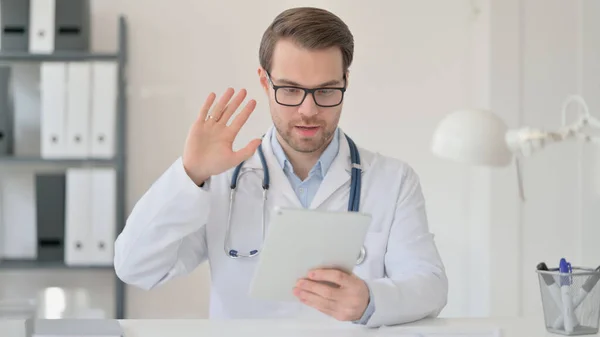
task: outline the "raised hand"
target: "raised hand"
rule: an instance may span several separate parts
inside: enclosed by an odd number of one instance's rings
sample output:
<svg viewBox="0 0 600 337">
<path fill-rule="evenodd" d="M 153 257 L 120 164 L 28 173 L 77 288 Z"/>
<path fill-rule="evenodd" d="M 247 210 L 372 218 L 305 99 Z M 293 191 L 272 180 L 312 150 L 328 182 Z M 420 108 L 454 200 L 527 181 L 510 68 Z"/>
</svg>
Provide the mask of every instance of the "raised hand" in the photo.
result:
<svg viewBox="0 0 600 337">
<path fill-rule="evenodd" d="M 206 99 L 195 122 L 191 125 L 185 144 L 183 156 L 183 164 L 186 172 L 195 183 L 199 185 L 210 177 L 221 173 L 237 165 L 252 156 L 261 142 L 260 138 L 251 141 L 243 148 L 237 151 L 233 151 L 233 143 L 239 131 L 255 108 L 256 100 L 250 100 L 228 126 L 228 122 L 245 98 L 247 93 L 245 89 L 240 90 L 234 98 L 234 89 L 228 88 L 215 106 L 212 106 L 216 98 L 215 93 L 210 93 Z"/>
<path fill-rule="evenodd" d="M 348 274 L 342 271 L 334 269 L 317 269 L 309 273 L 308 277 L 298 281 L 296 286 L 293 290 L 294 295 L 303 303 L 312 307 L 340 321 L 355 321 L 360 319 L 368 306 L 370 298 L 369 294 L 369 290 L 366 284 L 363 280 L 352 274 Z"/>
</svg>

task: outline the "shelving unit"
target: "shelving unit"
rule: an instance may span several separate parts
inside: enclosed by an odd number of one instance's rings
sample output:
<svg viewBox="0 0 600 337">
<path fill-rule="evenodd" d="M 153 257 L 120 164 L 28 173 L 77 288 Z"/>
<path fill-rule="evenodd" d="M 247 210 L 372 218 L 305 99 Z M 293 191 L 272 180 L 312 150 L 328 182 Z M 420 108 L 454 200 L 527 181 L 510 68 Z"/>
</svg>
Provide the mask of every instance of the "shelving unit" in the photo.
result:
<svg viewBox="0 0 600 337">
<path fill-rule="evenodd" d="M 100 166 L 117 167 L 118 163 L 116 159 L 48 159 L 33 157 L 22 157 L 0 156 L 0 165 L 26 165 L 45 166 L 43 165 L 51 166 L 74 167 L 82 167 L 87 165 L 91 165 L 95 167 Z"/>
<path fill-rule="evenodd" d="M 118 60 L 120 53 L 98 53 L 62 52 L 58 51 L 52 54 L 34 54 L 23 52 L 0 52 L 0 61 L 5 61 L 9 62 L 13 61 L 24 62 L 36 62 L 59 61 L 90 61 L 113 60 Z"/>
<path fill-rule="evenodd" d="M 44 62 L 92 61 L 101 60 L 118 62 L 118 82 L 117 113 L 115 129 L 116 135 L 116 154 L 114 158 L 108 159 L 48 159 L 33 157 L 0 156 L 0 167 L 13 166 L 17 167 L 24 166 L 39 168 L 50 167 L 68 168 L 79 167 L 110 167 L 116 169 L 116 235 L 121 232 L 125 224 L 126 166 L 126 132 L 127 128 L 126 75 L 127 53 L 127 25 L 125 17 L 120 16 L 118 23 L 118 47 L 116 53 L 58 52 L 51 54 L 32 54 L 25 52 L 0 52 L 0 63 L 19 62 L 17 63 L 30 62 L 36 63 Z M 34 260 L 0 260 L 0 270 L 27 270 L 61 269 L 76 270 L 106 270 L 114 272 L 114 266 L 70 266 L 61 262 L 51 261 L 46 262 Z M 125 319 L 125 286 L 115 274 L 115 307 L 116 319 Z"/>
<path fill-rule="evenodd" d="M 45 261 L 29 260 L 25 260 L 3 259 L 0 264 L 0 269 L 9 269 L 14 270 L 19 269 L 23 270 L 34 269 L 75 269 L 73 270 L 82 269 L 109 270 L 113 270 L 113 266 L 70 266 L 58 261 Z"/>
</svg>

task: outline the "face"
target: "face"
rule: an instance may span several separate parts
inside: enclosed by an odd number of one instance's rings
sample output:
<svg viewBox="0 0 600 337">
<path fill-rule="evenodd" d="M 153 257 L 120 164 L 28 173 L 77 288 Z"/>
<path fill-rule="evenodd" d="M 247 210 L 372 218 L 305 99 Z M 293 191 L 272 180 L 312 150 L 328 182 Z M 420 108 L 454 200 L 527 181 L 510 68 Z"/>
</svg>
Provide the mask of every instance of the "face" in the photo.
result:
<svg viewBox="0 0 600 337">
<path fill-rule="evenodd" d="M 260 68 L 259 73 L 261 84 L 269 98 L 270 111 L 274 125 L 284 146 L 299 152 L 308 153 L 322 151 L 331 140 L 338 124 L 343 104 L 331 107 L 323 107 L 316 104 L 314 96 L 321 105 L 337 104 L 336 98 L 341 93 L 325 89 L 345 86 L 342 54 L 338 47 L 324 50 L 306 50 L 287 40 L 280 40 L 277 44 L 274 51 L 271 70 L 268 74 L 264 69 Z M 326 88 L 313 93 L 314 97 L 310 92 L 299 106 L 287 106 L 279 103 L 290 103 L 305 95 L 301 90 L 290 88 L 278 89 L 276 101 L 275 92 L 272 85 L 279 86 L 292 86 L 310 89 L 314 88 Z"/>
</svg>

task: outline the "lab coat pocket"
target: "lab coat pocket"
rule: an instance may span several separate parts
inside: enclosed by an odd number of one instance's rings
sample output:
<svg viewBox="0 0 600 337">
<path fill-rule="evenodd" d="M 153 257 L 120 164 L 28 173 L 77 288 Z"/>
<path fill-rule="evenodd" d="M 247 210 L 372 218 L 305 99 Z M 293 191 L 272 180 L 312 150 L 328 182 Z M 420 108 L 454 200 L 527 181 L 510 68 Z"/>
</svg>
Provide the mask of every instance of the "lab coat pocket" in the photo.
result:
<svg viewBox="0 0 600 337">
<path fill-rule="evenodd" d="M 358 276 L 364 279 L 370 279 L 383 277 L 384 273 L 384 261 L 387 242 L 387 234 L 383 231 L 369 231 L 366 236 L 364 242 L 365 254 L 365 258 L 363 262 L 357 266 L 356 271 L 355 271 Z"/>
</svg>

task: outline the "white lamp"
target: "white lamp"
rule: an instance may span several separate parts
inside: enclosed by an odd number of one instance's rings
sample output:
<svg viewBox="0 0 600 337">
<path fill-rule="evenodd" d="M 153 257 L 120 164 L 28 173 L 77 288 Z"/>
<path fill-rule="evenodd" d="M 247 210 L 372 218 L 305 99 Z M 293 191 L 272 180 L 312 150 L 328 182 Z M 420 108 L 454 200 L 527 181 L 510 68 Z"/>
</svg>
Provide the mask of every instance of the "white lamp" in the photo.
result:
<svg viewBox="0 0 600 337">
<path fill-rule="evenodd" d="M 589 127 L 600 130 L 600 121 L 589 114 L 589 108 L 581 96 L 571 95 L 565 101 L 562 108 L 562 126 L 559 130 L 550 132 L 526 127 L 519 129 L 509 130 L 504 121 L 492 112 L 487 110 L 461 110 L 453 112 L 441 120 L 434 132 L 431 147 L 433 153 L 442 158 L 472 165 L 499 167 L 510 165 L 513 155 L 522 156 L 528 156 L 551 143 L 574 139 L 600 144 L 600 136 L 593 136 L 585 133 L 584 130 Z M 583 110 L 577 120 L 572 125 L 566 125 L 566 113 L 568 105 L 573 102 L 578 102 Z M 525 200 L 521 174 L 519 168 L 518 161 L 516 161 L 518 184 L 521 200 Z"/>
<path fill-rule="evenodd" d="M 496 166 L 507 166 L 512 160 L 513 155 L 529 156 L 534 152 L 543 148 L 550 143 L 576 139 L 600 144 L 600 136 L 593 136 L 583 132 L 588 127 L 600 129 L 600 120 L 591 116 L 586 103 L 580 96 L 572 95 L 565 100 L 562 109 L 562 119 L 563 125 L 559 130 L 550 132 L 527 127 L 510 131 L 500 118 L 490 111 L 484 110 L 460 110 L 447 115 L 438 125 L 434 133 L 431 148 L 433 153 L 439 157 L 473 165 Z M 568 105 L 573 102 L 578 102 L 583 110 L 578 119 L 572 125 L 566 125 L 566 112 Z"/>
<path fill-rule="evenodd" d="M 506 166 L 511 162 L 512 154 L 505 141 L 505 135 L 508 129 L 505 123 L 492 112 L 484 110 L 460 110 L 447 115 L 439 124 L 433 136 L 432 149 L 433 153 L 440 157 L 468 164 L 491 166 Z"/>
</svg>

